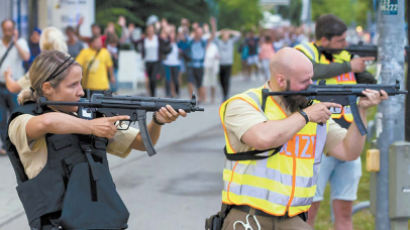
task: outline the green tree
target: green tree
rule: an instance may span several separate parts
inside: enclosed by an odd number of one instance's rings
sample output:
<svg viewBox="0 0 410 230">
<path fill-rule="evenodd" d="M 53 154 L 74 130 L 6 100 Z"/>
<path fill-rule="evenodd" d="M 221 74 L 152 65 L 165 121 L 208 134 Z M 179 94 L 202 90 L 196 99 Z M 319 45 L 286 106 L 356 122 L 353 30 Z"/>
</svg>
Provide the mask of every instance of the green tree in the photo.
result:
<svg viewBox="0 0 410 230">
<path fill-rule="evenodd" d="M 330 13 L 335 15 L 342 19 L 347 25 L 355 24 L 365 26 L 366 24 L 367 11 L 373 12 L 372 4 L 372 0 L 334 0 L 330 1 L 326 0 L 312 0 L 312 19 L 315 21 L 319 17 L 324 14 L 328 14 Z"/>
<path fill-rule="evenodd" d="M 253 28 L 259 24 L 259 22 L 262 18 L 262 14 L 261 9 L 259 4 L 259 0 L 219 0 L 218 3 L 219 10 L 218 15 L 218 24 L 219 28 L 233 28 L 231 29 Z"/>
<path fill-rule="evenodd" d="M 184 17 L 192 21 L 197 21 L 201 22 L 208 21 L 209 15 L 207 5 L 204 0 L 192 0 L 188 1 L 182 0 L 140 0 L 136 1 L 132 0 L 98 0 L 96 3 L 96 20 L 98 24 L 105 26 L 109 22 L 116 22 L 119 16 L 125 16 L 128 22 L 132 22 L 139 26 L 144 26 L 147 18 L 151 15 L 156 15 L 160 18 L 165 18 L 172 23 L 179 23 L 180 19 Z"/>
<path fill-rule="evenodd" d="M 290 20 L 291 24 L 294 25 L 299 26 L 300 24 L 300 17 L 302 9 L 302 1 L 300 0 L 291 0 L 289 6 L 284 6 L 282 5 L 278 6 L 277 11 L 282 17 L 282 18 Z"/>
</svg>

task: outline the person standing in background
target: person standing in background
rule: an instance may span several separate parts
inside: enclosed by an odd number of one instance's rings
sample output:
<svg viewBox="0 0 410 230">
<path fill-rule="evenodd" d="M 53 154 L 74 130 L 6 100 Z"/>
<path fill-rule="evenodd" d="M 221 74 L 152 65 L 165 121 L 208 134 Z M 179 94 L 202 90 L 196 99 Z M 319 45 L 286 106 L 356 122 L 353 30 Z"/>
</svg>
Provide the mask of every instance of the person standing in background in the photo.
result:
<svg viewBox="0 0 410 230">
<path fill-rule="evenodd" d="M 67 40 L 68 53 L 74 58 L 79 54 L 84 47 L 84 45 L 78 38 L 73 27 L 69 26 L 64 30 L 68 39 Z"/>
<path fill-rule="evenodd" d="M 189 57 L 187 56 L 188 42 L 188 35 L 185 34 L 183 30 L 183 27 L 179 27 L 178 31 L 177 40 L 177 44 L 180 51 L 180 64 L 179 79 L 182 79 L 182 75 L 184 75 L 187 71 L 187 64 L 189 61 Z"/>
<path fill-rule="evenodd" d="M 197 90 L 199 95 L 198 103 L 205 102 L 205 88 L 203 87 L 204 67 L 204 63 L 205 55 L 206 51 L 207 41 L 203 39 L 203 30 L 195 21 L 192 25 L 193 31 L 193 38 L 188 40 L 188 47 L 186 50 L 186 55 L 189 59 L 188 68 L 188 90 L 191 97 L 194 91 L 194 85 Z M 215 18 L 211 18 L 211 24 L 212 28 L 216 28 L 216 22 Z M 214 39 L 215 31 L 212 31 L 210 39 L 212 40 Z"/>
<path fill-rule="evenodd" d="M 163 62 L 165 70 L 165 74 L 166 86 L 165 85 L 166 92 L 166 96 L 169 97 L 179 97 L 180 93 L 179 78 L 179 71 L 181 63 L 179 58 L 180 54 L 180 53 L 176 38 L 176 29 L 174 25 L 170 25 L 168 28 L 169 40 L 171 48 L 171 51 Z"/>
<path fill-rule="evenodd" d="M 84 17 L 81 17 L 79 20 L 75 29 L 75 32 L 77 36 L 79 39 L 80 40 L 90 45 L 92 37 L 99 36 L 103 45 L 105 42 L 105 36 L 102 36 L 101 32 L 101 28 L 98 24 L 94 23 L 91 26 L 91 37 L 83 36 L 80 33 L 80 28 L 82 25 L 84 21 Z"/>
<path fill-rule="evenodd" d="M 210 103 L 214 104 L 215 100 L 215 93 L 217 85 L 217 76 L 220 70 L 220 53 L 218 49 L 218 47 L 214 42 L 214 41 L 209 39 L 207 44 L 204 62 L 204 82 L 203 84 L 205 88 L 205 97 L 204 101 L 206 101 L 206 92 L 207 88 L 210 88 L 211 94 Z"/>
<path fill-rule="evenodd" d="M 3 36 L 0 43 L 0 134 L 2 143 L 4 143 L 7 135 L 7 125 L 8 113 L 14 110 L 17 106 L 17 95 L 9 91 L 6 86 L 4 73 L 7 69 L 11 68 L 14 72 L 14 76 L 23 76 L 24 74 L 23 61 L 28 61 L 30 58 L 30 52 L 27 43 L 23 38 L 19 38 L 18 32 L 15 28 L 15 22 L 9 19 L 4 19 L 1 23 L 2 32 Z M 4 147 L 0 147 L 0 155 L 5 155 L 6 153 Z"/>
<path fill-rule="evenodd" d="M 161 70 L 161 62 L 165 57 L 171 50 L 169 43 L 170 42 L 163 39 L 159 36 L 155 34 L 154 24 L 148 24 L 146 30 L 146 36 L 135 43 L 137 50 L 142 53 L 142 57 L 145 62 L 145 69 L 148 80 L 148 87 L 149 95 L 153 97 L 157 96 L 156 95 L 157 77 Z"/>
<path fill-rule="evenodd" d="M 39 39 L 39 45 L 41 52 L 51 50 L 57 50 L 62 52 L 67 53 L 68 51 L 64 36 L 62 32 L 58 29 L 54 27 L 48 27 L 43 30 L 41 35 Z M 4 73 L 5 80 L 6 86 L 9 91 L 13 93 L 19 93 L 22 89 L 29 88 L 30 86 L 29 74 L 27 72 L 21 77 L 17 81 L 12 78 L 13 70 L 9 67 Z"/>
<path fill-rule="evenodd" d="M 114 75 L 115 81 L 110 83 L 110 88 L 113 93 L 116 93 L 118 90 L 118 56 L 119 58 L 118 42 L 119 40 L 116 34 L 110 32 L 106 34 L 106 47 L 111 56 L 111 58 L 113 62 Z M 110 78 L 111 80 L 111 75 Z"/>
<path fill-rule="evenodd" d="M 253 31 L 250 31 L 246 40 L 245 41 L 246 45 L 248 48 L 247 62 L 248 68 L 247 67 L 248 73 L 249 80 L 250 79 L 256 79 L 256 76 L 258 72 L 258 47 L 259 39 L 255 36 Z"/>
<path fill-rule="evenodd" d="M 230 80 L 232 68 L 234 57 L 234 45 L 239 39 L 242 34 L 238 31 L 226 29 L 221 30 L 216 33 L 217 38 L 215 40 L 217 45 L 219 49 L 220 57 L 219 80 L 220 84 L 222 88 L 223 97 L 223 101 L 227 100 L 229 96 L 229 92 Z M 219 34 L 221 37 L 221 39 L 218 38 Z"/>
<path fill-rule="evenodd" d="M 270 78 L 270 61 L 274 54 L 275 53 L 271 37 L 269 36 L 265 36 L 263 41 L 260 46 L 259 59 L 261 63 L 262 67 L 262 71 L 264 78 L 265 82 L 266 81 Z"/>
<path fill-rule="evenodd" d="M 316 81 L 324 80 L 327 85 L 338 84 L 376 83 L 375 79 L 369 72 L 365 71 L 366 66 L 365 62 L 374 59 L 373 57 L 366 57 L 352 58 L 352 55 L 344 49 L 347 45 L 346 37 L 347 26 L 342 20 L 331 14 L 320 16 L 316 22 L 315 31 L 316 41 L 310 43 L 306 42 L 300 44 L 295 47 L 310 59 L 313 65 L 314 74 L 312 79 Z M 357 198 L 357 192 L 362 172 L 362 166 L 360 157 L 351 161 L 341 160 L 332 156 L 326 156 L 324 155 L 320 164 L 320 169 L 317 181 L 316 193 L 313 198 L 313 202 L 309 212 L 308 223 L 313 227 L 318 209 L 322 200 L 324 199 L 324 193 L 327 183 L 330 182 L 332 207 L 335 215 L 334 230 L 353 230 L 352 211 L 353 203 Z M 336 113 L 331 115 L 332 119 L 342 127 L 347 129 L 353 125 L 353 117 L 350 106 L 345 106 Z M 340 52 L 329 52 L 324 49 L 333 49 L 340 50 Z"/>
<path fill-rule="evenodd" d="M 107 49 L 102 47 L 102 42 L 100 36 L 93 36 L 90 41 L 90 47 L 86 49 L 83 49 L 77 57 L 76 61 L 82 66 L 83 74 L 82 84 L 84 89 L 90 90 L 90 95 L 86 90 L 86 97 L 90 96 L 94 93 L 101 93 L 109 89 L 109 82 L 114 83 L 115 79 L 113 68 L 113 63 L 110 54 Z"/>
<path fill-rule="evenodd" d="M 39 28 L 34 28 L 34 29 L 30 37 L 29 44 L 30 58 L 28 61 L 24 61 L 23 65 L 24 67 L 24 71 L 27 72 L 31 65 L 31 64 L 34 60 L 39 54 L 41 52 L 40 49 L 39 43 L 40 39 L 41 31 Z"/>
</svg>

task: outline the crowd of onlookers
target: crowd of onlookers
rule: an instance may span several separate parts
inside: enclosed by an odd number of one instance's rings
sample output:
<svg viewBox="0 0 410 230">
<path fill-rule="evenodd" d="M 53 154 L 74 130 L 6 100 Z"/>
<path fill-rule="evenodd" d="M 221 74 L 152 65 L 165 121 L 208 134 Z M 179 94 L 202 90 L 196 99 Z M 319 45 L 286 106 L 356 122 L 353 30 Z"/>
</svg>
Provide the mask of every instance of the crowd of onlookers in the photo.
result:
<svg viewBox="0 0 410 230">
<path fill-rule="evenodd" d="M 188 91 L 191 96 L 196 90 L 199 103 L 212 103 L 226 100 L 230 95 L 230 82 L 233 66 L 240 65 L 241 74 L 245 80 L 266 80 L 270 77 L 269 61 L 274 53 L 285 46 L 294 46 L 303 41 L 308 41 L 310 32 L 303 27 L 285 26 L 267 29 L 253 29 L 238 31 L 225 28 L 217 28 L 215 19 L 211 18 L 209 23 L 190 22 L 187 18 L 182 18 L 178 24 L 172 24 L 165 20 L 152 15 L 147 19 L 144 32 L 133 23 L 127 23 L 125 17 L 120 16 L 117 22 L 109 22 L 104 29 L 97 24 L 91 24 L 91 36 L 85 36 L 79 32 L 84 22 L 82 17 L 76 25 L 67 27 L 62 31 L 54 27 L 49 27 L 41 29 L 35 28 L 32 32 L 28 42 L 19 37 L 13 20 L 4 20 L 1 25 L 3 33 L 2 42 L 0 46 L 0 91 L 2 98 L 0 105 L 0 121 L 4 121 L 8 111 L 16 106 L 16 93 L 26 87 L 30 87 L 28 71 L 31 64 L 39 53 L 45 50 L 59 50 L 70 54 L 83 67 L 83 75 L 82 84 L 87 96 L 97 92 L 102 92 L 109 89 L 115 93 L 118 91 L 118 82 L 119 52 L 124 49 L 134 49 L 141 54 L 145 71 L 146 96 L 157 96 L 157 87 L 163 83 L 166 97 L 180 97 L 182 82 L 187 82 Z M 220 85 L 222 98 L 216 99 L 216 90 Z M 365 39 L 367 34 L 362 32 Z M 0 149 L 0 153 L 5 152 Z"/>
<path fill-rule="evenodd" d="M 182 76 L 185 76 L 190 95 L 197 89 L 200 102 L 215 101 L 216 90 L 219 84 L 222 90 L 222 100 L 226 99 L 229 95 L 230 80 L 236 52 L 240 56 L 242 73 L 248 79 L 262 78 L 266 80 L 269 76 L 269 59 L 277 50 L 285 46 L 293 46 L 308 39 L 305 34 L 302 27 L 281 27 L 273 29 L 239 31 L 227 29 L 217 29 L 215 19 L 211 19 L 209 24 L 196 22 L 190 23 L 188 19 L 183 18 L 178 25 L 168 23 L 166 19 L 159 20 L 156 16 L 152 16 L 147 19 L 144 33 L 132 23 L 127 24 L 124 17 L 120 17 L 116 23 L 109 22 L 104 30 L 97 24 L 91 25 L 91 36 L 85 36 L 80 33 L 80 29 L 83 23 L 82 17 L 75 26 L 69 26 L 64 29 L 67 48 L 67 52 L 82 64 L 84 73 L 83 87 L 89 89 L 91 93 L 110 89 L 115 93 L 118 89 L 118 61 L 120 49 L 134 48 L 141 54 L 145 69 L 147 95 L 155 96 L 159 80 L 164 82 L 165 93 L 166 97 L 176 97 L 180 95 Z M 24 69 L 26 73 L 31 63 L 40 52 L 39 42 L 42 31 L 36 27 L 30 37 L 29 43 L 30 59 L 24 62 Z M 207 97 L 207 91 L 211 94 Z"/>
<path fill-rule="evenodd" d="M 209 24 L 196 22 L 190 23 L 188 19 L 183 18 L 178 25 L 168 23 L 166 19 L 159 20 L 157 16 L 152 16 L 147 19 L 144 33 L 132 23 L 127 24 L 125 18 L 120 16 L 117 22 L 109 22 L 104 30 L 97 24 L 91 25 L 91 36 L 87 37 L 80 33 L 80 29 L 83 23 L 82 17 L 75 26 L 69 26 L 64 29 L 68 53 L 83 65 L 84 75 L 83 86 L 92 91 L 101 91 L 109 89 L 116 93 L 118 89 L 118 74 L 119 53 L 121 49 L 134 48 L 142 55 L 145 69 L 147 95 L 155 96 L 159 80 L 164 82 L 166 97 L 179 97 L 182 76 L 186 76 L 190 95 L 197 89 L 200 102 L 215 101 L 216 89 L 219 83 L 222 90 L 222 100 L 226 99 L 229 94 L 230 79 L 235 53 L 240 55 L 242 75 L 247 79 L 266 79 L 270 77 L 269 62 L 272 55 L 278 50 L 286 46 L 295 46 L 301 42 L 310 40 L 304 26 L 284 26 L 268 29 L 261 29 L 245 30 L 241 32 L 228 29 L 217 29 L 215 20 L 211 19 Z M 31 54 L 30 59 L 24 62 L 24 70 L 27 72 L 30 65 L 36 56 L 40 53 L 39 42 L 42 31 L 36 27 L 31 34 L 28 46 Z M 210 97 L 206 97 L 208 91 L 210 91 Z"/>
</svg>

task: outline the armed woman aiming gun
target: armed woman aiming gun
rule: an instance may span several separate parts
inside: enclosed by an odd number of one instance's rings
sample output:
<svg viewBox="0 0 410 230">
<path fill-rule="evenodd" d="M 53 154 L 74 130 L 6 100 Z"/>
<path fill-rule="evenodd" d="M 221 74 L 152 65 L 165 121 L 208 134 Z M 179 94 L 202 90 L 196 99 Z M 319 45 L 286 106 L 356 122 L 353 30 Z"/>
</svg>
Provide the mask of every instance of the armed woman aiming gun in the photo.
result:
<svg viewBox="0 0 410 230">
<path fill-rule="evenodd" d="M 18 185 L 17 190 L 27 215 L 30 227 L 34 229 L 88 229 L 126 229 L 129 214 L 117 192 L 113 183 L 108 166 L 106 152 L 122 157 L 126 157 L 132 149 L 145 150 L 141 136 L 138 130 L 131 128 L 125 131 L 118 131 L 114 123 L 120 120 L 129 120 L 128 116 L 103 117 L 90 120 L 82 119 L 77 117 L 77 106 L 52 106 L 44 107 L 39 111 L 36 102 L 39 97 L 44 97 L 51 101 L 78 101 L 84 94 L 81 84 L 82 74 L 82 68 L 70 56 L 58 51 L 47 51 L 39 55 L 34 62 L 29 72 L 31 88 L 23 91 L 20 96 L 22 106 L 12 113 L 8 126 L 8 134 L 7 139 L 8 153 L 17 177 Z M 147 129 L 154 143 L 158 140 L 162 124 L 174 122 L 180 115 L 186 116 L 186 112 L 182 110 L 176 111 L 168 105 L 159 109 Z"/>
</svg>

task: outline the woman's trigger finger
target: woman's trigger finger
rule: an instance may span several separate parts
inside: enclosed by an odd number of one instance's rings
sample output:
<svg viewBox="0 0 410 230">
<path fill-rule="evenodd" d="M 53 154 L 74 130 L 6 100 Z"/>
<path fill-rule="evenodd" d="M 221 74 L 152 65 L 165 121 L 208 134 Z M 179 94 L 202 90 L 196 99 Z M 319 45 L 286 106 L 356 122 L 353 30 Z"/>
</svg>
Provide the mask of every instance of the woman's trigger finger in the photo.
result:
<svg viewBox="0 0 410 230">
<path fill-rule="evenodd" d="M 111 122 L 114 122 L 122 120 L 129 120 L 130 118 L 130 116 L 126 115 L 122 115 L 118 116 L 114 116 L 107 119 Z"/>
</svg>

